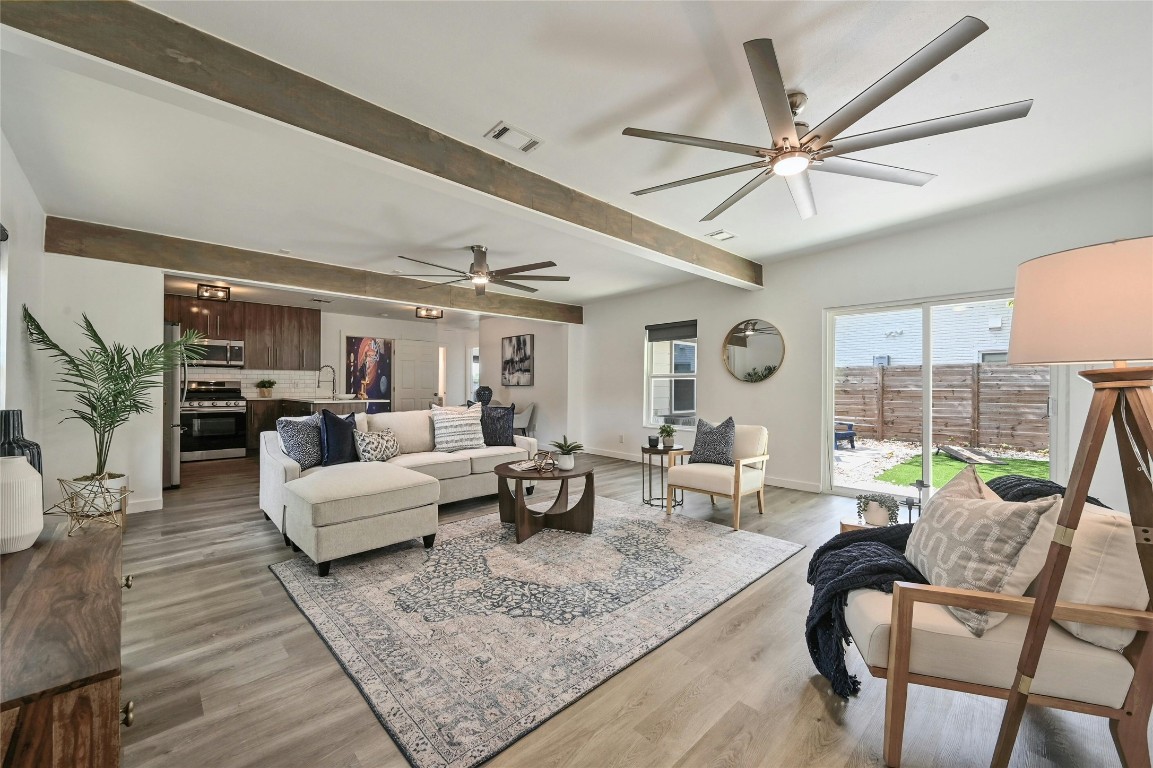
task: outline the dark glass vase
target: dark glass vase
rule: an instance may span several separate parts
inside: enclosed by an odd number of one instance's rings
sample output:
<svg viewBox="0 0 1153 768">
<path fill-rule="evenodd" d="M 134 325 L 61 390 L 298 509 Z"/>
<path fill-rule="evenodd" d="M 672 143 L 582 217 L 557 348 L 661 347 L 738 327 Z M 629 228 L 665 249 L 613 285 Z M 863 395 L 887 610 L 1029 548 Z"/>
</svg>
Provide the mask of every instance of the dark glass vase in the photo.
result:
<svg viewBox="0 0 1153 768">
<path fill-rule="evenodd" d="M 490 387 L 482 385 L 475 392 L 476 401 L 482 403 L 484 406 L 488 406 L 494 393 Z"/>
<path fill-rule="evenodd" d="M 42 475 L 42 457 L 40 445 L 23 436 L 22 410 L 0 410 L 0 456 L 25 456 L 31 465 Z"/>
</svg>

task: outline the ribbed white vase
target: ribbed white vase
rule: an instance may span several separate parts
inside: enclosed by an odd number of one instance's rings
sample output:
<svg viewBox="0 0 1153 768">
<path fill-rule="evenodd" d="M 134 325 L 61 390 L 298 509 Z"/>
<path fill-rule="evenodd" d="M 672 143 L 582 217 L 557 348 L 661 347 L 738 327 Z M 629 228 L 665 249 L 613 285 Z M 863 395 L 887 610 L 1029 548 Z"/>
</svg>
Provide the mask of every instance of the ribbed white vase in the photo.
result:
<svg viewBox="0 0 1153 768">
<path fill-rule="evenodd" d="M 41 476 L 29 463 L 24 456 L 0 457 L 0 555 L 26 549 L 32 545 L 43 528 L 43 493 Z"/>
</svg>

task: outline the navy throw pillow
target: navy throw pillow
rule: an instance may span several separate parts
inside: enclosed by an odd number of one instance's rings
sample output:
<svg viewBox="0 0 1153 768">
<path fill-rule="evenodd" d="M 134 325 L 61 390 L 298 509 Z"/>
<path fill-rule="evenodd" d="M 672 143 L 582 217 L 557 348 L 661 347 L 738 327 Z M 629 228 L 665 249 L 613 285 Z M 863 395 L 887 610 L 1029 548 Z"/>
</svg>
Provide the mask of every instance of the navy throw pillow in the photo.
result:
<svg viewBox="0 0 1153 768">
<path fill-rule="evenodd" d="M 732 416 L 717 425 L 712 425 L 702 419 L 698 419 L 693 450 L 689 460 L 690 463 L 704 463 L 734 466 L 733 453 L 735 441 L 735 423 Z"/>
<path fill-rule="evenodd" d="M 326 409 L 321 413 L 321 438 L 322 460 L 321 465 L 326 466 L 359 461 L 354 439 L 355 425 L 355 414 L 339 416 Z"/>
<path fill-rule="evenodd" d="M 481 424 L 484 440 L 486 446 L 515 446 L 513 425 L 515 414 L 515 403 L 508 406 L 482 406 Z"/>
</svg>

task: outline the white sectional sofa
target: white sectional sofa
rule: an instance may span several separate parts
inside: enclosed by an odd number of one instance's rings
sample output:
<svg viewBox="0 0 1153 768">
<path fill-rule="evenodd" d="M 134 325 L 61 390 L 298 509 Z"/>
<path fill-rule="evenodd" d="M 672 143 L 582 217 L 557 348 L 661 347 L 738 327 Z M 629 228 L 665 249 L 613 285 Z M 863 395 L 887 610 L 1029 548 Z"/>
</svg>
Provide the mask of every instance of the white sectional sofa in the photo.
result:
<svg viewBox="0 0 1153 768">
<path fill-rule="evenodd" d="M 392 430 L 403 452 L 386 462 L 358 462 L 301 470 L 300 465 L 285 454 L 275 431 L 260 434 L 260 507 L 282 533 L 286 542 L 304 550 L 317 564 L 320 575 L 327 575 L 330 560 L 422 536 L 429 547 L 436 532 L 437 504 L 496 494 L 498 482 L 493 470 L 497 464 L 529 458 L 538 451 L 535 438 L 514 436 L 515 446 L 494 446 L 448 453 L 434 451 L 433 425 L 429 410 L 376 414 L 356 414 L 357 430 L 365 431 Z"/>
</svg>

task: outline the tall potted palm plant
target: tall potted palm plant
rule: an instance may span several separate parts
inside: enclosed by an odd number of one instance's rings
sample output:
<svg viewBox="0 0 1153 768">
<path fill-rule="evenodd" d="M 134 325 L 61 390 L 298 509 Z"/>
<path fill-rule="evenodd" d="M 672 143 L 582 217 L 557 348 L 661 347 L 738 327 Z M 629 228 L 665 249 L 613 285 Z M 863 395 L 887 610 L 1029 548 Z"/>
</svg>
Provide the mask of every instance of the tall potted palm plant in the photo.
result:
<svg viewBox="0 0 1153 768">
<path fill-rule="evenodd" d="M 198 342 L 204 337 L 192 330 L 177 341 L 164 343 L 142 350 L 104 341 L 85 314 L 79 324 L 91 345 L 72 354 L 52 340 L 25 305 L 23 309 L 23 319 L 34 347 L 48 352 L 57 361 L 60 391 L 74 394 L 77 406 L 67 410 L 63 421 L 78 419 L 92 429 L 95 445 L 95 472 L 75 480 L 99 481 L 116 488 L 126 482 L 124 474 L 108 471 L 107 464 L 115 432 L 134 415 L 153 411 L 149 390 L 161 386 L 163 374 L 186 360 L 200 359 L 206 351 Z"/>
</svg>

